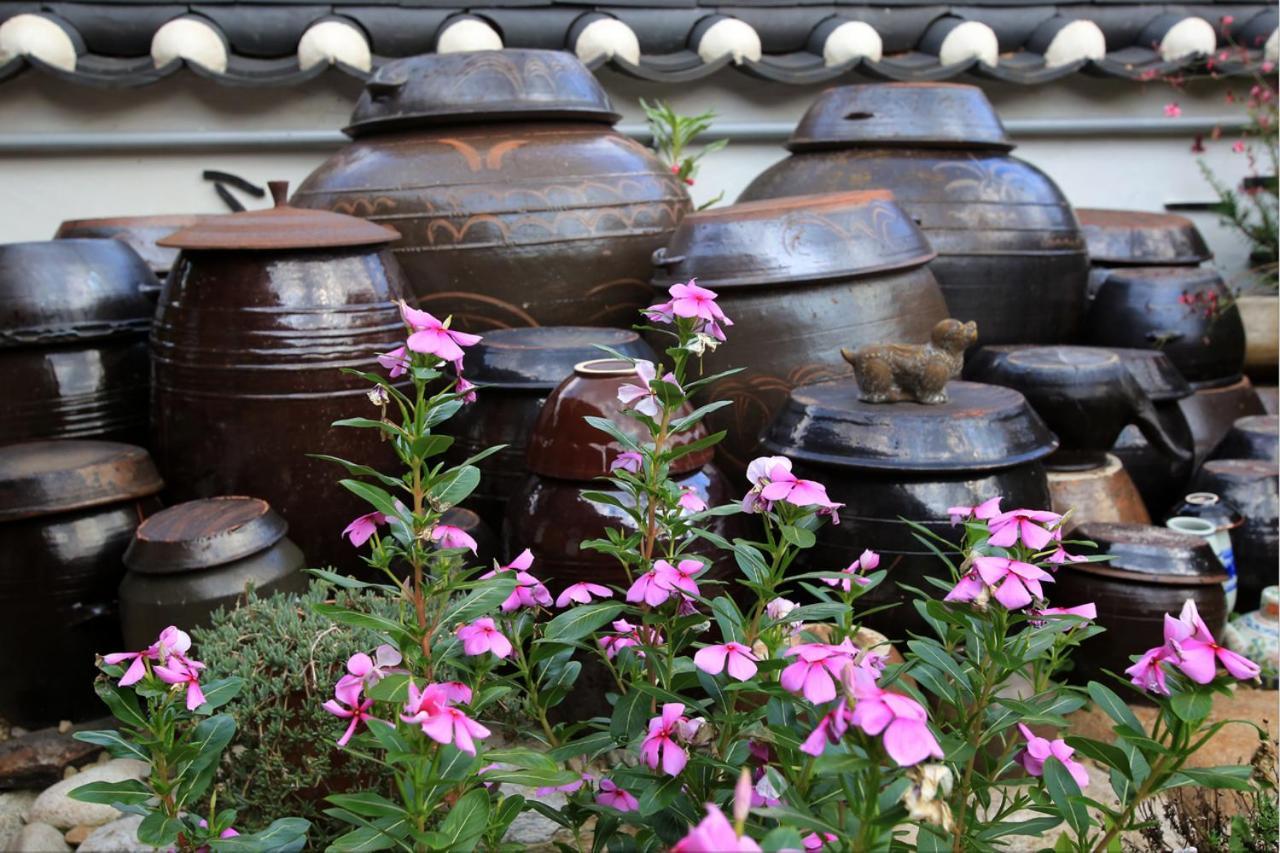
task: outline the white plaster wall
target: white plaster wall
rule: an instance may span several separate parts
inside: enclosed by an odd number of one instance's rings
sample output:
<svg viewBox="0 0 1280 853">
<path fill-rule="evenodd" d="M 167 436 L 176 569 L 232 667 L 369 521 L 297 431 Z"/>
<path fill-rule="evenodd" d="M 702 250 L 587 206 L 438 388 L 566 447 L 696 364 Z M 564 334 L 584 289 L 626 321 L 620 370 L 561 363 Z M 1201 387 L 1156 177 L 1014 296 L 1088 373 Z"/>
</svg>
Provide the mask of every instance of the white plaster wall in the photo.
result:
<svg viewBox="0 0 1280 853">
<path fill-rule="evenodd" d="M 56 81 L 34 72 L 0 85 L 0 139 L 6 134 L 163 131 L 326 130 L 343 126 L 361 86 L 335 72 L 297 89 L 236 89 L 183 73 L 142 89 L 99 90 Z M 112 215 L 187 212 L 220 212 L 226 209 L 199 173 L 207 167 L 230 171 L 262 184 L 271 179 L 301 180 L 326 154 L 315 150 L 0 156 L 0 242 L 48 238 L 62 219 Z M 1212 192 L 1198 171 L 1188 137 L 1105 137 L 1037 138 L 1023 141 L 1016 154 L 1049 172 L 1076 205 L 1162 210 L 1165 203 L 1213 200 Z M 1077 76 L 1039 88 L 982 82 L 1004 119 L 1162 118 L 1164 103 L 1177 99 L 1185 116 L 1220 117 L 1234 112 L 1223 100 L 1229 84 L 1207 81 L 1176 96 L 1161 83 L 1141 84 Z M 604 71 L 603 78 L 626 122 L 641 121 L 637 98 L 666 98 L 684 113 L 714 109 L 723 121 L 795 121 L 818 90 L 766 83 L 727 70 L 700 84 L 664 88 Z M 701 201 L 723 191 L 728 202 L 763 168 L 786 155 L 779 145 L 733 144 L 707 162 L 692 193 Z M 1245 244 L 1219 227 L 1213 214 L 1194 214 L 1228 277 L 1240 271 L 1245 259 Z M 1231 140 L 1208 142 L 1207 161 L 1226 179 L 1234 181 L 1244 174 L 1244 158 L 1230 151 Z"/>
</svg>

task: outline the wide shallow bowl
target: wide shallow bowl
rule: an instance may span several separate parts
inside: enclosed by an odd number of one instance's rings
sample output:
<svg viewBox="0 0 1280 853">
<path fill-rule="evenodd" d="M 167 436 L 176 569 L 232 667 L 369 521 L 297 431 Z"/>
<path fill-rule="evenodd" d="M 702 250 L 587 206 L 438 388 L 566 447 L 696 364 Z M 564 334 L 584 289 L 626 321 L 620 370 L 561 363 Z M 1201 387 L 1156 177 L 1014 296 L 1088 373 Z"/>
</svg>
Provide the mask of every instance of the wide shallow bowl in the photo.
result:
<svg viewBox="0 0 1280 853">
<path fill-rule="evenodd" d="M 36 441 L 13 445 L 0 449 L 0 522 L 88 508 L 156 494 L 164 487 L 152 459 L 144 448 L 114 442 L 83 440 Z"/>
<path fill-rule="evenodd" d="M 1196 226 L 1188 218 L 1174 214 L 1112 209 L 1075 208 L 1085 238 L 1091 263 L 1112 266 L 1196 265 L 1212 259 L 1213 255 Z"/>
</svg>

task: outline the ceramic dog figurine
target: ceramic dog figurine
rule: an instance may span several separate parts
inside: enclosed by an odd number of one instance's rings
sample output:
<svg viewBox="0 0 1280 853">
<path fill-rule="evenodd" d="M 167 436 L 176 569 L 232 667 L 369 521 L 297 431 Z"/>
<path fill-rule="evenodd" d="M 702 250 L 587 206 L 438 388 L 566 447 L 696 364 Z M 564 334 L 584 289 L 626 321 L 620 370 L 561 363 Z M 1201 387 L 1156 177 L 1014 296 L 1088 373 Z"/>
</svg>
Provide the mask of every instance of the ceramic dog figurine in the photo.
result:
<svg viewBox="0 0 1280 853">
<path fill-rule="evenodd" d="M 842 349 L 842 357 L 852 365 L 861 393 L 861 400 L 870 403 L 911 401 L 932 405 L 946 403 L 945 387 L 947 382 L 959 376 L 963 365 L 963 353 L 978 339 L 975 322 L 964 323 L 954 319 L 946 319 L 939 322 L 932 330 L 930 343 L 922 345 L 894 344 L 869 345 L 854 351 Z"/>
</svg>

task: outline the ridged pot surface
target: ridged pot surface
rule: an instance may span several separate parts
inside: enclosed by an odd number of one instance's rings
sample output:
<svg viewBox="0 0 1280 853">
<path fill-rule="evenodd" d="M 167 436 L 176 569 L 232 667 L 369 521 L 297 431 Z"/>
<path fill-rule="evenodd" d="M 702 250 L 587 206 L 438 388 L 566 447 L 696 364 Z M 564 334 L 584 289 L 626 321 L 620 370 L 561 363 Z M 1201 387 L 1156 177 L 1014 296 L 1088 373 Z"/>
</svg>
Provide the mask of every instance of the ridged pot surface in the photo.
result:
<svg viewBox="0 0 1280 853">
<path fill-rule="evenodd" d="M 310 566 L 357 567 L 356 551 L 339 536 L 345 524 L 369 508 L 337 484 L 344 470 L 308 454 L 328 454 L 389 471 L 396 469 L 395 455 L 374 431 L 330 427 L 335 420 L 377 412 L 364 397 L 369 385 L 341 369 L 379 370 L 374 357 L 403 341 L 404 328 L 394 301 L 404 297 L 403 279 L 386 249 L 374 248 L 326 251 L 244 252 L 183 252 L 163 290 L 152 337 L 153 367 L 152 422 L 156 458 L 174 502 L 235 493 L 265 499 L 290 523 L 290 537 L 303 551 Z"/>
</svg>

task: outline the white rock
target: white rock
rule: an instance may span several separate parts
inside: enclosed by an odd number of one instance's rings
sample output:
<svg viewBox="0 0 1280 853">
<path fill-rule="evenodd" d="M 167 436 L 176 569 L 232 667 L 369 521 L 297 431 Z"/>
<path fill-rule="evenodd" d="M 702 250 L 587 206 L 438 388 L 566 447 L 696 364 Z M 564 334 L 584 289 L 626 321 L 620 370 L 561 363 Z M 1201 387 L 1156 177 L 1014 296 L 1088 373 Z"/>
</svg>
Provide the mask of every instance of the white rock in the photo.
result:
<svg viewBox="0 0 1280 853">
<path fill-rule="evenodd" d="M 182 59 L 216 73 L 225 73 L 228 62 L 227 47 L 220 33 L 209 23 L 195 18 L 186 17 L 170 20 L 158 29 L 152 38 L 151 53 L 156 68 L 163 67 L 176 59 Z"/>
<path fill-rule="evenodd" d="M 881 37 L 872 26 L 862 21 L 847 21 L 834 28 L 823 43 L 823 62 L 828 68 L 864 58 L 877 62 L 882 58 L 883 46 Z"/>
<path fill-rule="evenodd" d="M 1275 62 L 1280 59 L 1280 29 L 1272 31 L 1264 45 L 1264 59 L 1268 61 Z"/>
<path fill-rule="evenodd" d="M 0 793 L 0 816 L 14 815 L 24 822 L 30 813 L 32 806 L 36 800 L 39 792 L 35 791 L 11 791 Z"/>
<path fill-rule="evenodd" d="M 945 37 L 939 49 L 939 61 L 944 65 L 951 65 L 975 59 L 989 66 L 998 65 L 999 55 L 998 40 L 993 30 L 986 24 L 976 21 L 964 21 L 949 32 Z"/>
<path fill-rule="evenodd" d="M 340 61 L 349 66 L 370 72 L 372 66 L 371 49 L 363 33 L 351 24 L 335 20 L 327 20 L 315 24 L 308 28 L 299 41 L 297 52 L 300 68 L 306 70 L 318 64 L 332 65 Z"/>
<path fill-rule="evenodd" d="M 1089 20 L 1080 19 L 1069 22 L 1056 33 L 1044 53 L 1047 67 L 1053 68 L 1073 63 L 1082 59 L 1098 60 L 1105 57 L 1106 51 L 1105 35 L 1097 24 Z"/>
<path fill-rule="evenodd" d="M 582 62 L 589 63 L 601 57 L 608 59 L 619 57 L 634 65 L 639 63 L 641 50 L 637 35 L 629 26 L 619 20 L 611 18 L 601 18 L 591 22 L 584 27 L 575 42 L 575 53 Z"/>
<path fill-rule="evenodd" d="M 21 832 L 24 824 L 23 819 L 15 814 L 0 814 L 0 851 L 6 851 L 11 847 Z"/>
<path fill-rule="evenodd" d="M 23 13 L 9 18 L 0 25 L 0 64 L 5 63 L 17 56 L 31 56 L 64 71 L 75 71 L 77 59 L 76 47 L 69 34 L 53 20 L 37 14 Z M 15 726 L 10 729 L 10 736 L 14 738 L 26 733 L 25 729 Z"/>
<path fill-rule="evenodd" d="M 145 845 L 137 840 L 137 829 L 142 820 L 140 815 L 128 815 L 97 828 L 89 836 L 77 849 L 79 853 L 151 853 L 157 849 Z"/>
<path fill-rule="evenodd" d="M 704 63 L 711 63 L 729 54 L 735 64 L 740 64 L 746 60 L 759 61 L 762 55 L 762 44 L 758 34 L 747 22 L 734 18 L 724 18 L 712 24 L 702 35 L 697 46 L 697 52 Z"/>
<path fill-rule="evenodd" d="M 43 822 L 64 830 L 80 825 L 91 826 L 100 826 L 121 817 L 121 813 L 111 806 L 77 801 L 70 798 L 70 792 L 81 785 L 99 781 L 116 782 L 132 779 L 142 779 L 149 771 L 149 765 L 144 762 L 132 759 L 114 759 L 106 764 L 89 766 L 75 776 L 51 786 L 39 795 L 31 808 L 29 820 Z"/>
<path fill-rule="evenodd" d="M 10 853 L 68 853 L 72 849 L 63 838 L 63 833 L 54 827 L 44 823 L 36 822 L 25 825 L 19 834 L 15 842 L 8 848 Z"/>
<path fill-rule="evenodd" d="M 1216 50 L 1217 36 L 1212 24 L 1200 17 L 1187 17 L 1174 24 L 1165 34 L 1159 46 L 1161 57 L 1164 61 L 1176 61 L 1194 55 L 1210 55 Z"/>
<path fill-rule="evenodd" d="M 501 50 L 504 44 L 497 31 L 481 20 L 465 18 L 456 21 L 445 28 L 438 37 L 436 51 L 441 54 L 448 53 L 488 50 Z"/>
<path fill-rule="evenodd" d="M 539 813 L 532 811 L 524 811 L 512 822 L 503 838 L 504 841 L 524 845 L 547 845 L 562 827 Z M 521 786 L 502 785 L 503 795 L 519 794 L 530 800 L 536 799 L 554 809 L 562 809 L 567 803 L 567 796 L 560 792 L 550 792 L 544 795 L 535 795 L 535 789 Z"/>
</svg>

